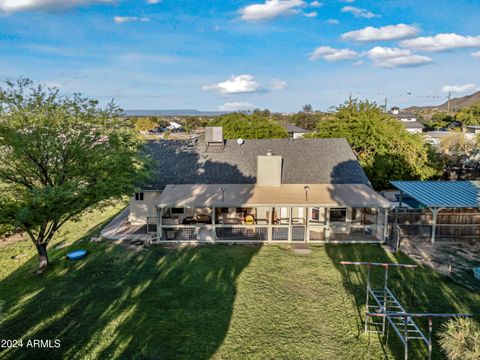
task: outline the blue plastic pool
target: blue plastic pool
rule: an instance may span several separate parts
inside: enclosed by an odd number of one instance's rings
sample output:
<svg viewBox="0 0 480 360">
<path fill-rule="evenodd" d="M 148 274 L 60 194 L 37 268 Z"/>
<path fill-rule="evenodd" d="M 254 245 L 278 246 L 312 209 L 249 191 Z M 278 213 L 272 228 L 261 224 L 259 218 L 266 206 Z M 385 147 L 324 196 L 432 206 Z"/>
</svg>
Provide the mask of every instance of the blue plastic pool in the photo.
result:
<svg viewBox="0 0 480 360">
<path fill-rule="evenodd" d="M 474 275 L 476 279 L 480 280 L 480 267 L 475 267 L 477 268 L 473 268 Z"/>
<path fill-rule="evenodd" d="M 87 252 L 86 250 L 80 249 L 81 250 L 76 250 L 72 251 L 67 254 L 67 258 L 71 260 L 78 260 L 83 258 L 86 256 Z"/>
</svg>

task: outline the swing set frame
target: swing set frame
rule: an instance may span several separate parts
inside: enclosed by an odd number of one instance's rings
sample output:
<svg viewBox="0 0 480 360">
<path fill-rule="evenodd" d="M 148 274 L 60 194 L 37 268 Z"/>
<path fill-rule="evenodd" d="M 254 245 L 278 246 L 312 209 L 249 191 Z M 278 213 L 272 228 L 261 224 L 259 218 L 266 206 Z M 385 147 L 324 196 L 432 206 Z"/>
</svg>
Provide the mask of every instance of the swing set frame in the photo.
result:
<svg viewBox="0 0 480 360">
<path fill-rule="evenodd" d="M 364 331 L 369 334 L 374 333 L 383 335 L 387 344 L 388 340 L 390 327 L 393 329 L 404 346 L 404 359 L 408 360 L 409 350 L 409 343 L 413 340 L 419 340 L 425 344 L 428 350 L 428 359 L 431 360 L 433 347 L 432 335 L 433 331 L 433 318 L 440 318 L 463 317 L 472 317 L 472 314 L 436 313 L 419 313 L 407 312 L 388 286 L 389 274 L 389 268 L 397 268 L 414 269 L 416 278 L 417 265 L 392 263 L 340 261 L 341 265 L 367 266 L 368 270 L 367 274 L 366 293 L 365 318 Z M 373 288 L 371 285 L 371 269 L 374 267 L 380 267 L 384 269 L 384 283 L 382 288 Z M 428 318 L 428 335 L 424 334 L 415 321 L 416 318 L 420 319 L 423 318 Z M 375 318 L 381 318 L 380 322 L 375 322 Z M 414 292 L 415 280 L 414 281 L 412 295 L 414 297 Z"/>
</svg>

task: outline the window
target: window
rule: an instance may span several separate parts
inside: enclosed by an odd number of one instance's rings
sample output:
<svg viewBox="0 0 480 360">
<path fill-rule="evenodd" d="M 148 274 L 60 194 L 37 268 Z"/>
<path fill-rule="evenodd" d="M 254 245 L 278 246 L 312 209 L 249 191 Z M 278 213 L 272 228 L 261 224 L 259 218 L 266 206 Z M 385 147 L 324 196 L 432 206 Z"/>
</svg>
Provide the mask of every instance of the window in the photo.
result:
<svg viewBox="0 0 480 360">
<path fill-rule="evenodd" d="M 144 199 L 144 193 L 142 192 L 140 193 L 135 193 L 135 200 L 138 201 L 143 201 Z"/>
<path fill-rule="evenodd" d="M 184 214 L 184 208 L 171 208 L 171 214 Z"/>
<path fill-rule="evenodd" d="M 311 216 L 311 220 L 319 221 L 320 219 L 320 209 L 318 208 L 312 208 Z"/>
<path fill-rule="evenodd" d="M 330 221 L 333 222 L 345 222 L 346 220 L 346 208 L 333 208 L 331 209 L 330 210 Z"/>
</svg>

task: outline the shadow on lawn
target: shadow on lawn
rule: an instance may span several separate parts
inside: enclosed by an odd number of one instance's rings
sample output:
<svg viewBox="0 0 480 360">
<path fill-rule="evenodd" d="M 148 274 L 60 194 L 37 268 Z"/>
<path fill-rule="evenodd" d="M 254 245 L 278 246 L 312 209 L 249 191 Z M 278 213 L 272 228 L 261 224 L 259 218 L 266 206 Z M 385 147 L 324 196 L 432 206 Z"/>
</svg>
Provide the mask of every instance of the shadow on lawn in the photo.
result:
<svg viewBox="0 0 480 360">
<path fill-rule="evenodd" d="M 21 268 L 0 283 L 3 298 L 6 302 L 4 319 L 0 318 L 0 339 L 24 339 L 24 348 L 0 349 L 0 358 L 10 359 L 103 358 L 148 358 L 155 359 L 190 358 L 205 359 L 211 357 L 224 340 L 228 329 L 236 293 L 236 279 L 260 247 L 238 246 L 207 246 L 177 250 L 169 250 L 155 246 L 145 251 L 135 252 L 106 243 L 86 243 L 81 245 L 91 254 L 81 262 L 70 262 L 63 259 L 67 249 L 52 254 L 53 263 L 48 272 L 40 276 L 31 274 L 29 270 L 35 267 L 37 259 L 33 258 Z M 27 339 L 60 339 L 62 344 L 59 349 L 29 349 L 25 347 Z"/>
<path fill-rule="evenodd" d="M 408 311 L 417 312 L 449 313 L 467 313 L 480 314 L 480 296 L 456 284 L 445 277 L 437 274 L 431 269 L 420 267 L 415 271 L 410 269 L 390 268 L 389 273 L 389 287 L 397 298 Z M 348 266 L 340 265 L 339 261 L 396 262 L 400 263 L 415 264 L 415 262 L 402 254 L 388 254 L 378 245 L 326 245 L 326 250 L 330 258 L 334 260 L 337 270 L 341 273 L 343 286 L 352 297 L 344 301 L 353 301 L 358 312 L 354 314 L 345 314 L 350 317 L 355 316 L 359 336 L 364 330 L 366 290 L 367 266 Z M 389 341 L 386 345 L 398 359 L 403 359 L 404 354 L 402 345 L 394 332 L 390 329 Z M 384 272 L 382 268 L 371 268 L 371 287 L 382 288 L 384 279 Z M 426 349 L 423 343 L 416 343 L 410 348 L 409 355 L 415 359 L 426 358 Z M 437 334 L 445 320 L 439 319 L 434 319 L 434 340 L 438 340 Z M 433 347 L 433 359 L 439 359 L 444 358 L 439 349 L 439 345 L 436 341 Z M 428 334 L 426 320 L 416 320 L 417 324 Z M 352 318 L 351 323 L 355 323 Z"/>
</svg>

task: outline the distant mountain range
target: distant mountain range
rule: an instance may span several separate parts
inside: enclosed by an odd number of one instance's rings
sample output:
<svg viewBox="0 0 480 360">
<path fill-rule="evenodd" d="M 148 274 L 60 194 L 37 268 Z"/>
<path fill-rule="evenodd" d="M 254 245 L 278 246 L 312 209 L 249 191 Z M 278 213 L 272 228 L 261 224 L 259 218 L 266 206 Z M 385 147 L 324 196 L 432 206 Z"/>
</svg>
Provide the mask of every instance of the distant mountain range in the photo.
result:
<svg viewBox="0 0 480 360">
<path fill-rule="evenodd" d="M 230 112 L 226 111 L 201 111 L 193 109 L 176 109 L 172 110 L 125 110 L 124 112 L 126 116 L 216 116 L 225 114 Z"/>
<path fill-rule="evenodd" d="M 476 93 L 458 98 L 454 98 L 450 100 L 450 107 L 451 111 L 456 111 L 463 107 L 468 107 L 480 102 L 480 91 L 476 92 Z M 442 104 L 437 106 L 412 106 L 403 110 L 410 112 L 418 112 L 441 111 L 446 111 L 448 106 L 448 101 Z"/>
</svg>

